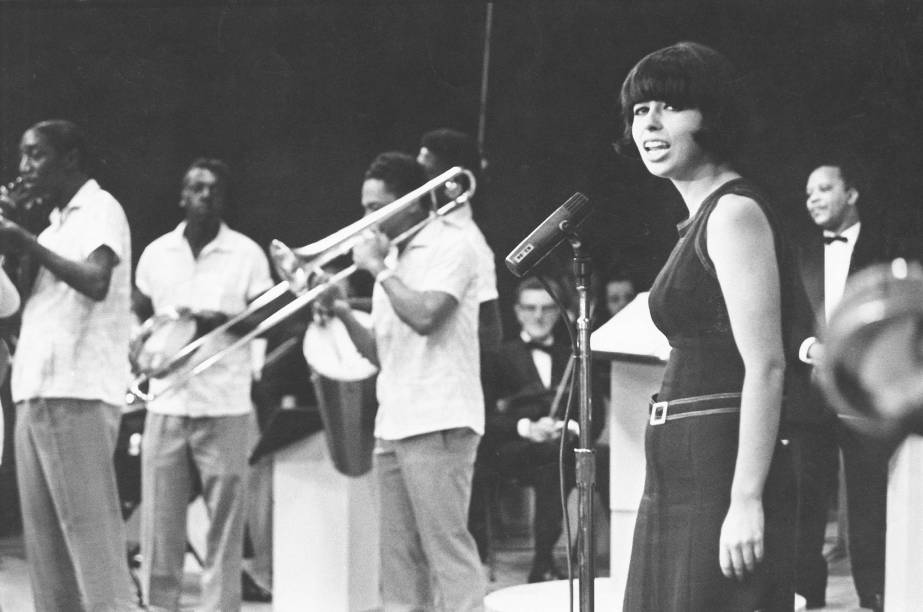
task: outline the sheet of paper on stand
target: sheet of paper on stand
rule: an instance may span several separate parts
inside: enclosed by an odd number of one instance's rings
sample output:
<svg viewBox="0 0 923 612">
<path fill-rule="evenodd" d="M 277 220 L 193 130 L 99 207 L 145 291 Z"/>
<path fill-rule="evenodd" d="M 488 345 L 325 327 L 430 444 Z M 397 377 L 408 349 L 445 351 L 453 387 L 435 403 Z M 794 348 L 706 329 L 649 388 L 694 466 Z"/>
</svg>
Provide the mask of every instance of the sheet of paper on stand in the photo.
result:
<svg viewBox="0 0 923 612">
<path fill-rule="evenodd" d="M 670 352 L 670 347 L 666 338 L 655 326 L 651 319 L 648 303 L 648 292 L 642 292 L 622 310 L 593 333 L 591 337 L 591 351 L 599 356 L 628 357 L 653 358 L 660 361 L 666 361 Z"/>
</svg>

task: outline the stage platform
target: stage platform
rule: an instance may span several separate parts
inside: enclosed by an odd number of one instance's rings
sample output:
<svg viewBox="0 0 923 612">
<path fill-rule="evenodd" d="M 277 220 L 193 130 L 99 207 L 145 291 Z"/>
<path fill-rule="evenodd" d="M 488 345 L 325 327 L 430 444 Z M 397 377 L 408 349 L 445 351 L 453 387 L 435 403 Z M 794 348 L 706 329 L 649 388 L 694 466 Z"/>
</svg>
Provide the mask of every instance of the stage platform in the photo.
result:
<svg viewBox="0 0 923 612">
<path fill-rule="evenodd" d="M 21 536 L 8 536 L 0 539 L 0 607 L 5 612 L 24 612 L 33 609 Z M 530 537 L 522 534 L 512 534 L 500 537 L 495 543 L 497 553 L 495 565 L 496 580 L 488 585 L 489 592 L 525 583 L 529 569 L 532 553 Z M 831 562 L 831 573 L 827 596 L 828 606 L 823 610 L 843 612 L 856 612 L 860 611 L 850 575 L 848 558 L 839 556 Z M 187 556 L 185 585 L 182 601 L 182 611 L 192 612 L 197 609 L 199 599 L 198 580 L 201 571 L 191 556 Z M 273 608 L 271 604 L 244 603 L 243 612 L 271 612 Z M 828 525 L 828 550 L 832 548 L 835 540 L 835 523 Z M 559 565 L 564 568 L 566 556 L 564 546 L 559 544 L 557 551 Z M 608 567 L 601 563 L 597 567 L 597 575 L 608 576 Z"/>
</svg>

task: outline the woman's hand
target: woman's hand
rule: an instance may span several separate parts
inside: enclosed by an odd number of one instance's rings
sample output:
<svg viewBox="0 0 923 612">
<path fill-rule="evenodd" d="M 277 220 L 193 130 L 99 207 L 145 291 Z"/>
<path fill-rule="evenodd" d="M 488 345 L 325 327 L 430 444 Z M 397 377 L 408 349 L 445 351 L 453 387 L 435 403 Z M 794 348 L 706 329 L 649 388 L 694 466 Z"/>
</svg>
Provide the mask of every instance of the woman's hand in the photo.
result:
<svg viewBox="0 0 923 612">
<path fill-rule="evenodd" d="M 757 565 L 763 560 L 764 550 L 764 516 L 761 498 L 748 498 L 740 501 L 732 501 L 722 525 L 719 546 L 719 563 L 723 574 L 729 578 L 735 578 L 740 581 L 755 571 Z"/>
</svg>

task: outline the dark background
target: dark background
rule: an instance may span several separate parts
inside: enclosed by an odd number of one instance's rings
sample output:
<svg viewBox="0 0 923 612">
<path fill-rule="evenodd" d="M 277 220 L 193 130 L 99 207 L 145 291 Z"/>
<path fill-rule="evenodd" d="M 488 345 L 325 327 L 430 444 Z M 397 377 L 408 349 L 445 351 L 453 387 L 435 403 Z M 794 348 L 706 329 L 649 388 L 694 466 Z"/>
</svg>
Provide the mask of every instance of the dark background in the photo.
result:
<svg viewBox="0 0 923 612">
<path fill-rule="evenodd" d="M 274 237 L 296 246 L 312 242 L 359 218 L 360 176 L 375 153 L 392 149 L 416 152 L 422 132 L 445 125 L 477 134 L 486 2 L 332 1 L 319 2 L 156 3 L 152 2 L 0 3 L 0 179 L 8 181 L 16 175 L 18 138 L 31 123 L 51 117 L 66 117 L 86 126 L 100 158 L 96 178 L 123 203 L 132 226 L 135 258 L 153 238 L 171 229 L 181 218 L 177 206 L 181 175 L 192 158 L 203 154 L 227 159 L 234 173 L 232 225 L 265 245 Z M 775 197 L 795 237 L 812 228 L 802 203 L 805 177 L 828 150 L 848 150 L 863 158 L 871 183 L 862 195 L 865 222 L 880 224 L 915 251 L 922 224 L 918 203 L 923 163 L 921 109 L 923 46 L 921 12 L 913 3 L 865 2 L 644 1 L 495 2 L 485 147 L 488 170 L 479 192 L 476 216 L 497 256 L 501 297 L 508 296 L 514 282 L 500 262 L 513 246 L 575 190 L 587 192 L 597 209 L 587 230 L 598 271 L 619 260 L 633 269 L 646 288 L 676 237 L 673 225 L 685 210 L 669 183 L 649 177 L 638 162 L 616 155 L 610 145 L 620 132 L 616 95 L 627 70 L 647 52 L 683 39 L 707 43 L 726 53 L 745 74 L 755 101 L 756 136 L 743 168 Z"/>
</svg>

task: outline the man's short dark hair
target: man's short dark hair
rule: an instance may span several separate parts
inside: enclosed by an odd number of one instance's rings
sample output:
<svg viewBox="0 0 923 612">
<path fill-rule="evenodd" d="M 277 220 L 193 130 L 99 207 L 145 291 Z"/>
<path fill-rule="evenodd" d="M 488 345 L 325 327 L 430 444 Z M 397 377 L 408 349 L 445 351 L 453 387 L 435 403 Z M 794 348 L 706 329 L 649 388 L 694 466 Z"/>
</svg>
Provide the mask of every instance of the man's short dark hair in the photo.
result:
<svg viewBox="0 0 923 612">
<path fill-rule="evenodd" d="M 732 161 L 740 151 L 747 132 L 741 90 L 743 86 L 732 63 L 723 55 L 710 47 L 694 42 L 681 42 L 653 52 L 641 59 L 628 74 L 622 86 L 620 99 L 624 130 L 622 136 L 616 145 L 618 152 L 638 157 L 637 148 L 632 137 L 632 129 L 634 105 L 641 102 L 662 101 L 683 109 L 698 109 L 703 115 L 703 128 L 694 136 L 699 145 L 719 161 Z"/>
<path fill-rule="evenodd" d="M 86 137 L 84 130 L 72 121 L 61 119 L 44 120 L 34 125 L 29 129 L 41 134 L 46 141 L 58 154 L 63 155 L 76 151 L 77 159 L 77 170 L 86 173 L 90 171 L 91 160 Z"/>
<path fill-rule="evenodd" d="M 632 273 L 624 266 L 616 264 L 610 267 L 607 271 L 604 283 L 604 286 L 614 282 L 627 282 L 631 283 L 633 288 L 637 288 L 637 283 Z"/>
<path fill-rule="evenodd" d="M 547 293 L 548 290 L 539 278 L 534 276 L 528 276 L 519 282 L 516 287 L 515 294 L 515 304 L 518 305 L 523 292 L 530 290 L 540 290 Z M 545 281 L 557 297 L 562 299 L 561 286 L 555 279 L 550 278 Z"/>
<path fill-rule="evenodd" d="M 415 158 L 405 153 L 394 151 L 378 154 L 371 163 L 364 176 L 365 180 L 374 179 L 381 180 L 390 192 L 396 196 L 400 197 L 420 186 L 424 183 L 424 176 L 422 168 Z"/>
<path fill-rule="evenodd" d="M 829 154 L 818 159 L 814 165 L 812 171 L 821 167 L 833 167 L 838 169 L 842 180 L 847 189 L 851 188 L 857 190 L 862 196 L 865 185 L 865 175 L 864 170 L 859 162 L 846 155 Z"/>
<path fill-rule="evenodd" d="M 204 169 L 209 171 L 216 176 L 226 195 L 230 184 L 230 169 L 227 163 L 217 158 L 199 157 L 194 160 L 189 166 L 183 176 L 183 182 L 185 186 L 186 176 L 194 169 Z"/>
<path fill-rule="evenodd" d="M 480 171 L 480 156 L 477 144 L 472 138 L 465 133 L 451 128 L 439 128 L 427 132 L 422 136 L 420 146 L 426 148 L 436 156 L 447 169 L 454 166 L 461 166 L 476 174 Z"/>
</svg>

